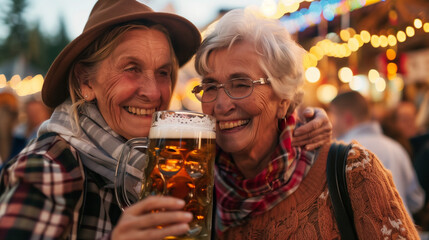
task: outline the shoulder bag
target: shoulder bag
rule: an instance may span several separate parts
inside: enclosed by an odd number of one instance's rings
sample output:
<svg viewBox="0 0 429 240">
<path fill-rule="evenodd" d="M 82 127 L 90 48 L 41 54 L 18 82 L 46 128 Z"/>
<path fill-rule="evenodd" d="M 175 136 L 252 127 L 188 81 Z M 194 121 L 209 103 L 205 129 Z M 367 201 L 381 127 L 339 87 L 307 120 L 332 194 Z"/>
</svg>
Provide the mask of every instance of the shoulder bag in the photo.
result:
<svg viewBox="0 0 429 240">
<path fill-rule="evenodd" d="M 348 239 L 346 240 L 358 239 L 354 225 L 353 212 L 347 188 L 346 177 L 346 165 L 348 153 L 351 148 L 351 144 L 347 145 L 340 143 L 332 143 L 329 150 L 327 162 L 327 178 L 329 193 L 332 203 L 334 209 L 334 213 L 341 237 L 341 239 Z"/>
</svg>

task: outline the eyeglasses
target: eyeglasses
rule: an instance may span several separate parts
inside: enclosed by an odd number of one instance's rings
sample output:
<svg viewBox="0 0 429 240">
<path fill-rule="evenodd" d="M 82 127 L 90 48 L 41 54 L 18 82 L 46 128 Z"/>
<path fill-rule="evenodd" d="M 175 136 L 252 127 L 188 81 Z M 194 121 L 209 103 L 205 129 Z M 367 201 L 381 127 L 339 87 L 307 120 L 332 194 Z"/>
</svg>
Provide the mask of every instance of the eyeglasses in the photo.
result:
<svg viewBox="0 0 429 240">
<path fill-rule="evenodd" d="M 215 83 L 202 83 L 199 85 L 194 87 L 192 91 L 195 95 L 197 99 L 203 103 L 207 103 L 215 101 L 217 97 L 219 88 L 224 88 L 225 93 L 232 99 L 242 99 L 250 96 L 253 91 L 255 83 L 262 85 L 270 83 L 268 79 L 261 78 L 257 80 L 253 80 L 249 78 L 239 77 L 241 78 L 234 78 L 223 84 Z"/>
</svg>

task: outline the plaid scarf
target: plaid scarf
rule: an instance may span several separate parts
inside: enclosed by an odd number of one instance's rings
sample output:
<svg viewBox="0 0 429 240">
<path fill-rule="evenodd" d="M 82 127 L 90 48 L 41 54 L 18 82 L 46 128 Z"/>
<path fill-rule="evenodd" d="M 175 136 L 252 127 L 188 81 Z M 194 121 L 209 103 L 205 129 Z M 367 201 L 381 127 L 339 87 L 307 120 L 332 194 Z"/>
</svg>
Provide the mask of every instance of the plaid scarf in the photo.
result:
<svg viewBox="0 0 429 240">
<path fill-rule="evenodd" d="M 305 151 L 298 147 L 291 147 L 292 133 L 295 126 L 295 119 L 293 115 L 279 122 L 280 134 L 279 139 L 279 143 L 275 150 L 271 155 L 271 161 L 265 169 L 252 179 L 245 179 L 236 166 L 233 161 L 231 155 L 219 150 L 216 162 L 215 184 L 217 201 L 217 207 L 216 230 L 219 235 L 226 231 L 229 228 L 243 224 L 246 220 L 253 216 L 267 212 L 295 191 L 313 164 L 315 155 L 313 152 Z"/>
<path fill-rule="evenodd" d="M 105 188 L 113 188 L 116 167 L 117 163 L 120 158 L 126 139 L 119 135 L 111 129 L 105 121 L 94 102 L 87 102 L 82 105 L 79 110 L 79 123 L 80 132 L 75 129 L 72 125 L 73 120 L 71 112 L 71 101 L 67 100 L 57 107 L 56 107 L 50 119 L 43 123 L 38 133 L 39 136 L 47 132 L 56 132 L 76 149 L 77 149 L 84 165 L 86 167 L 95 172 L 104 178 L 106 182 Z M 134 154 L 133 153 L 126 170 L 130 177 L 127 181 L 132 181 L 126 183 L 127 190 L 136 196 L 140 191 L 140 180 L 142 176 L 142 170 L 146 163 L 144 158 L 141 154 Z"/>
</svg>

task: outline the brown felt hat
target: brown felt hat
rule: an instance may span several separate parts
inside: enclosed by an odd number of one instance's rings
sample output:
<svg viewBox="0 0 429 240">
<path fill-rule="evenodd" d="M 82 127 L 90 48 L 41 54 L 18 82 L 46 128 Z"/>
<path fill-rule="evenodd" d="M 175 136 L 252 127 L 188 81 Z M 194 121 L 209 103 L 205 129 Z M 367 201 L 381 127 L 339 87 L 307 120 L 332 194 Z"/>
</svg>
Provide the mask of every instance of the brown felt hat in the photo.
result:
<svg viewBox="0 0 429 240">
<path fill-rule="evenodd" d="M 146 20 L 164 26 L 169 33 L 175 54 L 178 60 L 179 66 L 183 66 L 195 53 L 201 42 L 201 36 L 197 28 L 189 21 L 181 16 L 169 13 L 155 12 L 147 6 L 135 0 L 99 0 L 94 6 L 82 33 L 75 39 L 67 45 L 57 57 L 46 74 L 42 91 L 42 97 L 45 104 L 50 107 L 54 108 L 63 102 L 69 96 L 68 85 L 68 74 L 71 64 L 77 56 L 106 30 L 115 25 L 132 21 Z"/>
</svg>

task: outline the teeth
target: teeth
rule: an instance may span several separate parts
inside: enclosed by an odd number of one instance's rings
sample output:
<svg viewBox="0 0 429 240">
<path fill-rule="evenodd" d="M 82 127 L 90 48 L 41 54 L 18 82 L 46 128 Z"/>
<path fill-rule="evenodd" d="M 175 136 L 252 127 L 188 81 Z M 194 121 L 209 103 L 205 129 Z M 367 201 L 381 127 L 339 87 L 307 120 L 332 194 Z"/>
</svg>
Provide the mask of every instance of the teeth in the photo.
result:
<svg viewBox="0 0 429 240">
<path fill-rule="evenodd" d="M 126 110 L 131 113 L 137 115 L 152 115 L 155 111 L 155 109 L 149 109 L 139 108 L 128 106 L 129 107 L 125 107 L 125 111 Z"/>
<path fill-rule="evenodd" d="M 220 122 L 219 123 L 219 128 L 222 130 L 226 129 L 230 129 L 247 124 L 250 120 L 239 120 L 237 121 Z"/>
</svg>

